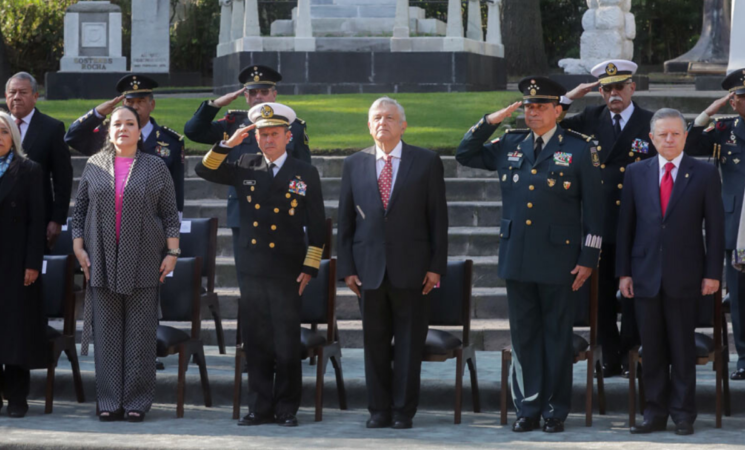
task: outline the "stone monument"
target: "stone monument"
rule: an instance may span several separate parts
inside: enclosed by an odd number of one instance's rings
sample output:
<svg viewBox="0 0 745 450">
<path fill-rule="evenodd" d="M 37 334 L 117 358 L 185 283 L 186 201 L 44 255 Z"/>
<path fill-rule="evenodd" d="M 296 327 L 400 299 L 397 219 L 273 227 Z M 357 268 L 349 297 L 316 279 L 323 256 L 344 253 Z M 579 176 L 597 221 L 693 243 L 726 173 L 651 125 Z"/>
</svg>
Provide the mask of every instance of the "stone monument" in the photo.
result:
<svg viewBox="0 0 745 450">
<path fill-rule="evenodd" d="M 131 72 L 146 73 L 168 73 L 170 68 L 170 7 L 169 0 L 132 0 L 131 60 Z"/>
<path fill-rule="evenodd" d="M 704 0 L 702 29 L 697 43 L 686 53 L 664 63 L 665 73 L 678 72 L 705 75 L 714 75 L 707 84 L 714 83 L 710 88 L 717 89 L 717 82 L 725 72 L 728 59 L 730 43 L 730 29 L 731 25 L 730 18 L 729 0 Z M 697 78 L 697 89 L 701 90 L 701 84 Z"/>
<path fill-rule="evenodd" d="M 583 32 L 581 37 L 580 48 L 580 59 L 561 59 L 558 64 L 569 74 L 589 74 L 592 67 L 608 59 L 622 59 L 631 60 L 633 56 L 633 42 L 636 32 L 634 17 L 630 12 L 631 0 L 587 0 L 588 9 L 584 14 L 582 20 Z"/>
<path fill-rule="evenodd" d="M 730 43 L 739 43 L 742 45 L 730 45 L 729 52 L 729 62 L 727 68 L 728 74 L 735 70 L 745 68 L 745 46 L 741 44 L 745 42 L 745 28 L 741 27 L 731 27 L 731 32 Z M 745 23 L 745 0 L 733 0 L 732 9 L 732 23 L 736 23 L 740 24 Z"/>
<path fill-rule="evenodd" d="M 120 7 L 112 4 L 108 1 L 88 1 L 75 4 L 67 8 L 64 20 L 64 55 L 60 61 L 61 72 L 122 72 L 127 70 L 126 58 L 122 56 L 122 16 Z"/>
</svg>

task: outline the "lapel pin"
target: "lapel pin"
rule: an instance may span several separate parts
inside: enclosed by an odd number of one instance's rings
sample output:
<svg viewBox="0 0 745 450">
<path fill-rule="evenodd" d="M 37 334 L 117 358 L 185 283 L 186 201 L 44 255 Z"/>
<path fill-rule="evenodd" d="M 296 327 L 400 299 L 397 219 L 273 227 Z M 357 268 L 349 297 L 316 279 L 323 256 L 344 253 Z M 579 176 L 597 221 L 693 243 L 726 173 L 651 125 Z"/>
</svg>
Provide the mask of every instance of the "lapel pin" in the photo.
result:
<svg viewBox="0 0 745 450">
<path fill-rule="evenodd" d="M 685 178 L 689 178 L 689 174 L 687 172 L 685 175 Z"/>
</svg>

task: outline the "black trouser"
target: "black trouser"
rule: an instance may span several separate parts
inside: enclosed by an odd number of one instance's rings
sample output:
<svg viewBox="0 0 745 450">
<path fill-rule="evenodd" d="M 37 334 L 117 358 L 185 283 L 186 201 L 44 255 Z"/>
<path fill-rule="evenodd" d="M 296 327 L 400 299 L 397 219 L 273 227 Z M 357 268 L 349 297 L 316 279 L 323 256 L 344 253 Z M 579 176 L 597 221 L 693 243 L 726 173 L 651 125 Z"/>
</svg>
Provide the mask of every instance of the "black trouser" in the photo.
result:
<svg viewBox="0 0 745 450">
<path fill-rule="evenodd" d="M 394 419 L 412 419 L 417 410 L 419 400 L 421 363 L 428 328 L 429 312 L 429 299 L 422 294 L 422 288 L 410 289 L 401 289 L 393 287 L 386 276 L 378 289 L 364 290 L 361 302 L 365 364 L 365 370 L 369 410 L 372 415 L 393 416 Z M 395 350 L 392 346 L 392 338 L 395 338 Z"/>
<path fill-rule="evenodd" d="M 0 365 L 0 393 L 9 405 L 18 406 L 27 406 L 27 398 L 29 394 L 30 386 L 30 370 L 24 368 L 20 366 L 9 365 Z"/>
<path fill-rule="evenodd" d="M 572 376 L 574 355 L 573 344 L 573 330 L 577 293 L 572 291 L 570 284 L 564 285 L 521 282 L 506 280 L 507 288 L 510 330 L 512 346 L 511 389 L 518 417 L 538 418 L 542 415 L 545 419 L 552 418 L 565 420 L 569 413 L 572 391 Z"/>
<path fill-rule="evenodd" d="M 698 298 L 671 298 L 662 291 L 652 298 L 635 298 L 636 314 L 641 336 L 643 369 L 642 375 L 645 389 L 646 403 L 644 414 L 645 420 L 666 420 L 669 415 L 676 424 L 682 421 L 693 423 L 697 415 L 695 401 L 696 379 L 696 362 L 695 327 Z"/>
<path fill-rule="evenodd" d="M 296 414 L 300 405 L 302 384 L 302 370 L 300 356 L 300 322 L 301 304 L 298 292 L 299 286 L 294 276 L 283 276 L 274 278 L 258 277 L 241 274 L 242 279 L 241 288 L 240 317 L 243 343 L 248 368 L 249 402 L 249 411 L 261 417 L 284 414 Z"/>
<path fill-rule="evenodd" d="M 639 333 L 635 317 L 633 300 L 622 298 L 621 303 L 621 330 L 619 334 L 617 322 L 618 304 L 616 297 L 619 281 L 615 274 L 615 268 L 616 248 L 615 244 L 602 244 L 602 255 L 599 265 L 598 273 L 599 277 L 598 302 L 598 337 L 599 343 L 602 347 L 603 363 L 607 365 L 615 365 L 622 364 L 625 368 L 628 363 L 628 352 L 634 347 L 639 345 Z M 589 288 L 586 293 L 589 295 Z"/>
<path fill-rule="evenodd" d="M 732 265 L 732 250 L 727 250 L 725 263 L 726 267 L 726 276 L 728 292 L 730 297 L 730 311 L 732 320 L 733 336 L 738 356 L 737 369 L 745 369 L 745 305 L 740 305 L 739 299 L 742 298 L 745 302 L 745 273 L 736 270 Z"/>
</svg>

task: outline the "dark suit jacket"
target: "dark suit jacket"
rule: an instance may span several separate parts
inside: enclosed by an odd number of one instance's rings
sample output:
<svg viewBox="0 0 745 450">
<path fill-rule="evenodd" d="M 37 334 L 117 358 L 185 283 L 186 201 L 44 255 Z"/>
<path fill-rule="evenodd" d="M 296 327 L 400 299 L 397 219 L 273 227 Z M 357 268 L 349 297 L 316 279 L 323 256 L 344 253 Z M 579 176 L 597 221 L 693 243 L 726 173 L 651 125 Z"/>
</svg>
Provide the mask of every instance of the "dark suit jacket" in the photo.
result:
<svg viewBox="0 0 745 450">
<path fill-rule="evenodd" d="M 678 172 L 665 216 L 661 215 L 659 180 L 659 160 L 655 158 L 630 165 L 626 173 L 626 186 L 623 193 L 617 243 L 616 275 L 633 277 L 635 297 L 655 297 L 662 288 L 668 296 L 682 298 L 699 296 L 701 292 L 701 283 L 704 278 L 721 280 L 723 268 L 722 257 L 724 250 L 724 214 L 721 196 L 721 184 L 719 174 L 715 166 L 684 155 Z"/>
<path fill-rule="evenodd" d="M 40 165 L 43 173 L 43 182 L 45 210 L 45 222 L 54 221 L 59 224 L 66 224 L 71 194 L 73 175 L 69 150 L 64 140 L 65 128 L 62 122 L 42 113 L 36 108 L 22 144 L 24 150 L 28 157 Z"/>
<path fill-rule="evenodd" d="M 368 148 L 346 158 L 344 162 L 338 214 L 338 274 L 340 278 L 356 274 L 363 283 L 363 290 L 378 289 L 387 272 L 390 281 L 395 288 L 420 288 L 427 271 L 444 275 L 447 267 L 448 221 L 443 165 L 438 155 L 431 151 L 403 143 L 402 156 L 387 211 L 383 209 L 378 184 L 376 169 L 375 146 Z"/>
<path fill-rule="evenodd" d="M 598 165 L 601 169 L 603 202 L 605 209 L 605 216 L 603 232 L 603 243 L 614 243 L 616 238 L 619 209 L 626 166 L 634 162 L 656 156 L 657 152 L 649 137 L 650 127 L 650 121 L 654 112 L 642 108 L 634 102 L 634 111 L 618 139 L 614 141 L 614 131 L 610 113 L 606 105 L 592 106 L 587 107 L 581 113 L 560 122 L 561 127 L 589 135 L 597 142 Z"/>
</svg>

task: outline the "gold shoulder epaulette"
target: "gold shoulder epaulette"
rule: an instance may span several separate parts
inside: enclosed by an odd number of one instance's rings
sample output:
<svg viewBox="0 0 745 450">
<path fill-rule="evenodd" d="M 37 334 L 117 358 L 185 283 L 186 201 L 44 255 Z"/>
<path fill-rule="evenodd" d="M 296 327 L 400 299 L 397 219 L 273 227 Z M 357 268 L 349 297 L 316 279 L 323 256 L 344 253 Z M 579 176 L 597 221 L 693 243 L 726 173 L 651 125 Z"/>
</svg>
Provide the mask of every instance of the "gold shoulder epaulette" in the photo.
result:
<svg viewBox="0 0 745 450">
<path fill-rule="evenodd" d="M 184 140 L 184 136 L 183 136 L 177 132 L 176 131 L 164 126 L 161 126 L 161 129 L 165 131 L 166 133 L 179 140 L 179 141 L 183 141 Z"/>
<path fill-rule="evenodd" d="M 565 130 L 579 137 L 587 142 L 590 142 L 592 139 L 592 137 L 576 131 L 570 129 Z"/>
<path fill-rule="evenodd" d="M 297 116 L 296 121 L 297 121 L 301 124 L 304 125 L 307 123 L 302 119 L 298 117 Z"/>
<path fill-rule="evenodd" d="M 226 114 L 243 114 L 247 115 L 249 111 L 245 110 L 228 110 Z"/>
</svg>

